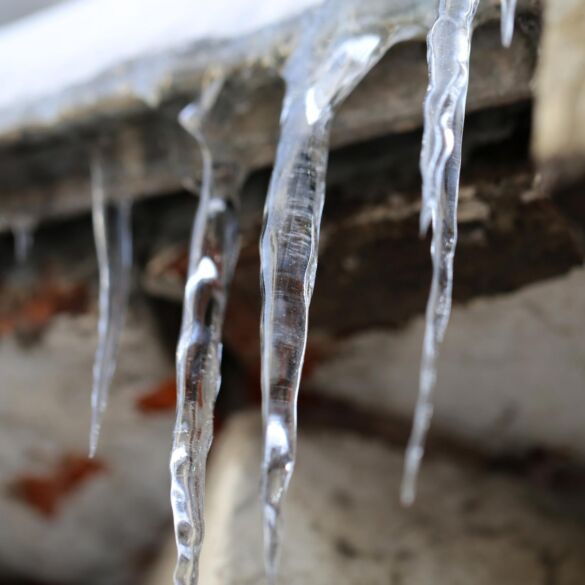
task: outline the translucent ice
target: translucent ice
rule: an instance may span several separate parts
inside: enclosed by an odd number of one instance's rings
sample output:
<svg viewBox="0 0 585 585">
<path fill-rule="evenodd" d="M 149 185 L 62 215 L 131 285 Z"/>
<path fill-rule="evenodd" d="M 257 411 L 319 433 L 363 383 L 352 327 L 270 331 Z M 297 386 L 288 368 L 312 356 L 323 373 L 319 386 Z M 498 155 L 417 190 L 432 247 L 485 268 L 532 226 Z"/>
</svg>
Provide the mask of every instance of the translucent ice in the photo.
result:
<svg viewBox="0 0 585 585">
<path fill-rule="evenodd" d="M 514 23 L 517 0 L 501 0 L 501 32 L 502 44 L 506 47 L 510 46 L 513 38 L 514 30 Z"/>
<path fill-rule="evenodd" d="M 116 361 L 120 337 L 127 309 L 132 262 L 131 204 L 128 200 L 123 200 L 112 204 L 108 202 L 108 192 L 105 165 L 101 148 L 97 147 L 93 152 L 91 164 L 93 228 L 99 268 L 99 301 L 98 344 L 95 356 L 93 372 L 92 405 L 92 417 L 90 435 L 90 456 L 94 456 L 97 448 L 102 419 L 107 406 L 109 391 L 116 366 Z"/>
<path fill-rule="evenodd" d="M 24 264 L 27 260 L 30 254 L 34 241 L 34 230 L 37 222 L 31 217 L 22 216 L 12 220 L 10 225 L 14 238 L 14 253 L 15 259 L 18 264 Z"/>
<path fill-rule="evenodd" d="M 410 10 L 411 21 L 403 22 L 398 18 L 392 23 L 368 13 L 362 2 L 356 1 L 328 1 L 316 12 L 311 23 L 307 24 L 296 48 L 285 66 L 284 75 L 287 87 L 281 117 L 281 134 L 265 208 L 264 226 L 260 244 L 263 303 L 261 327 L 264 440 L 262 493 L 264 521 L 265 563 L 269 583 L 276 583 L 280 540 L 281 508 L 294 469 L 296 448 L 297 400 L 307 338 L 308 312 L 315 280 L 321 216 L 324 202 L 330 128 L 335 108 L 342 102 L 391 45 L 420 33 L 423 23 L 416 20 L 416 10 Z M 398 15 L 408 2 L 393 2 L 392 8 Z"/>
<path fill-rule="evenodd" d="M 421 232 L 425 233 L 432 221 L 433 233 L 431 249 L 433 268 L 431 289 L 426 312 L 426 323 L 420 375 L 419 395 L 416 407 L 413 430 L 407 449 L 401 497 L 404 504 L 411 504 L 415 498 L 416 480 L 424 449 L 424 442 L 432 416 L 432 393 L 436 379 L 436 366 L 439 345 L 443 338 L 450 317 L 453 272 L 453 262 L 457 236 L 457 209 L 463 128 L 469 76 L 469 60 L 473 21 L 480 0 L 440 0 L 437 19 L 428 36 L 429 86 L 424 105 L 424 132 L 420 166 L 423 184 L 423 198 L 421 214 Z"/>
<path fill-rule="evenodd" d="M 214 165 L 211 151 L 204 137 L 203 121 L 216 96 L 209 96 L 213 88 L 205 94 L 200 102 L 187 107 L 181 114 L 180 121 L 199 143 L 203 161 L 203 179 L 198 207 L 193 226 L 190 248 L 188 273 L 184 299 L 183 318 L 176 356 L 178 402 L 170 467 L 172 476 L 171 495 L 178 557 L 174 578 L 175 585 L 195 585 L 198 580 L 198 562 L 204 534 L 204 519 L 203 515 L 207 456 L 213 439 L 213 411 L 221 380 L 220 372 L 222 349 L 221 336 L 228 291 L 238 255 L 238 221 L 234 206 L 240 181 L 240 174 L 230 169 Z"/>
</svg>

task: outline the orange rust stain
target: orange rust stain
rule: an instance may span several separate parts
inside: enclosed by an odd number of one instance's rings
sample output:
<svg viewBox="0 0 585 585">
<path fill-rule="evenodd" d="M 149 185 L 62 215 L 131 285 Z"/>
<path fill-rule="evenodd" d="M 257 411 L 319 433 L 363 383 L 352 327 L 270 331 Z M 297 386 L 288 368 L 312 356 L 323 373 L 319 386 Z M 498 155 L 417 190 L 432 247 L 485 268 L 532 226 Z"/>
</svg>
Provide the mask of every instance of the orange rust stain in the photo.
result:
<svg viewBox="0 0 585 585">
<path fill-rule="evenodd" d="M 55 515 L 63 499 L 68 495 L 76 491 L 83 483 L 96 474 L 105 470 L 105 465 L 99 460 L 76 455 L 67 455 L 62 458 L 53 472 L 45 476 L 22 476 L 13 483 L 13 491 L 18 499 L 26 503 L 42 515 L 50 519 Z"/>
<path fill-rule="evenodd" d="M 153 413 L 170 410 L 176 408 L 176 382 L 174 377 L 171 377 L 159 384 L 151 390 L 139 397 L 136 402 L 136 408 L 143 413 Z"/>
<path fill-rule="evenodd" d="M 151 391 L 139 397 L 136 403 L 136 408 L 143 413 L 150 414 L 176 409 L 176 381 L 174 377 L 162 382 Z M 216 435 L 220 432 L 223 426 L 223 418 L 216 414 L 214 420 L 214 431 Z M 201 402 L 198 403 L 201 407 Z"/>
<path fill-rule="evenodd" d="M 163 270 L 173 272 L 185 280 L 188 271 L 189 255 L 189 251 L 186 247 L 179 250 L 176 255 Z"/>
<path fill-rule="evenodd" d="M 86 286 L 82 284 L 65 286 L 45 283 L 26 298 L 17 300 L 11 307 L 0 311 L 0 336 L 7 335 L 19 330 L 40 330 L 48 324 L 53 316 L 60 313 L 80 314 L 86 309 L 88 296 Z"/>
<path fill-rule="evenodd" d="M 17 324 L 35 329 L 44 327 L 50 320 L 51 316 L 55 313 L 55 309 L 52 298 L 48 297 L 31 299 L 22 306 Z"/>
<path fill-rule="evenodd" d="M 185 280 L 187 275 L 189 258 L 189 249 L 185 245 L 174 249 L 164 249 L 162 253 L 155 257 L 149 269 L 154 277 L 168 277 L 179 278 Z"/>
</svg>

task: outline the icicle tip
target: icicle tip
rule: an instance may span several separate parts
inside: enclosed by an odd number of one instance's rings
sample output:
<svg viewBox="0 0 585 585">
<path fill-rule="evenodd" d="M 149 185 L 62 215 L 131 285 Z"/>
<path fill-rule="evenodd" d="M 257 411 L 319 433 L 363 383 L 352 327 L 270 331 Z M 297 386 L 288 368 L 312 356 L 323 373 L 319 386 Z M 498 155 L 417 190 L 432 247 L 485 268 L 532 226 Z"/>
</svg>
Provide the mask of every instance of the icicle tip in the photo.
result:
<svg viewBox="0 0 585 585">
<path fill-rule="evenodd" d="M 90 440 L 89 445 L 88 456 L 90 459 L 94 459 L 96 457 L 99 439 L 99 432 L 97 433 L 92 432 L 90 435 Z"/>
</svg>

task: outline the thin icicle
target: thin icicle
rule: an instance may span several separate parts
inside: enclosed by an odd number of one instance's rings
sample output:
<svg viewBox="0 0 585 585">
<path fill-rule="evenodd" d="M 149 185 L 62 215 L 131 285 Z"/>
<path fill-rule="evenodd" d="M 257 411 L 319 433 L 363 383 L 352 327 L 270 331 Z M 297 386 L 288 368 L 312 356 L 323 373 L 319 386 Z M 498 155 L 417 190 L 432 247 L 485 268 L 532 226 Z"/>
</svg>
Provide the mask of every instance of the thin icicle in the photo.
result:
<svg viewBox="0 0 585 585">
<path fill-rule="evenodd" d="M 234 204 L 241 176 L 223 168 L 214 168 L 211 152 L 205 140 L 202 128 L 202 118 L 210 104 L 193 104 L 181 112 L 180 121 L 199 143 L 203 160 L 203 178 L 198 209 L 195 217 L 191 239 L 188 275 L 185 291 L 182 325 L 176 355 L 178 403 L 170 467 L 172 480 L 171 495 L 178 558 L 174 576 L 174 585 L 195 585 L 198 581 L 198 564 L 204 533 L 204 501 L 207 456 L 213 439 L 213 411 L 221 380 L 220 372 L 222 349 L 221 336 L 228 290 L 238 257 L 238 222 Z"/>
<path fill-rule="evenodd" d="M 501 35 L 502 43 L 505 47 L 509 47 L 512 43 L 514 31 L 514 25 L 516 6 L 517 0 L 501 0 Z"/>
<path fill-rule="evenodd" d="M 15 219 L 11 223 L 11 227 L 14 239 L 14 256 L 17 264 L 22 265 L 28 260 L 34 241 L 34 230 L 36 223 L 32 218 L 26 217 L 20 217 Z"/>
<path fill-rule="evenodd" d="M 421 213 L 421 232 L 425 234 L 432 220 L 433 234 L 431 252 L 433 267 L 431 290 L 427 305 L 425 333 L 422 354 L 418 399 L 415 412 L 413 429 L 407 449 L 401 497 L 403 503 L 408 506 L 415 500 L 416 481 L 424 450 L 424 443 L 433 413 L 432 394 L 436 379 L 436 367 L 439 345 L 444 336 L 450 315 L 453 273 L 453 262 L 457 236 L 457 209 L 463 128 L 469 76 L 469 61 L 473 21 L 480 0 L 441 0 L 438 17 L 428 36 L 429 87 L 424 106 L 424 132 L 421 159 L 421 170 L 423 185 L 423 205 Z"/>
<path fill-rule="evenodd" d="M 307 338 L 308 312 L 315 280 L 321 216 L 324 200 L 330 126 L 334 111 L 391 45 L 419 33 L 421 25 L 379 27 L 370 18 L 368 27 L 361 26 L 358 19 L 362 3 L 328 1 L 321 8 L 286 65 L 284 73 L 287 87 L 281 118 L 281 135 L 265 208 L 264 226 L 260 244 L 263 305 L 261 326 L 264 439 L 262 495 L 263 502 L 265 563 L 269 583 L 276 583 L 280 541 L 281 507 L 294 469 L 296 448 L 297 400 Z"/>
<path fill-rule="evenodd" d="M 132 260 L 131 205 L 127 199 L 113 204 L 109 204 L 106 184 L 104 162 L 101 148 L 97 147 L 93 152 L 91 162 L 93 228 L 99 268 L 99 303 L 98 342 L 93 369 L 92 414 L 90 434 L 90 456 L 94 456 L 97 449 L 102 419 L 107 406 L 109 391 L 115 369 L 120 336 L 124 324 L 128 301 Z"/>
</svg>

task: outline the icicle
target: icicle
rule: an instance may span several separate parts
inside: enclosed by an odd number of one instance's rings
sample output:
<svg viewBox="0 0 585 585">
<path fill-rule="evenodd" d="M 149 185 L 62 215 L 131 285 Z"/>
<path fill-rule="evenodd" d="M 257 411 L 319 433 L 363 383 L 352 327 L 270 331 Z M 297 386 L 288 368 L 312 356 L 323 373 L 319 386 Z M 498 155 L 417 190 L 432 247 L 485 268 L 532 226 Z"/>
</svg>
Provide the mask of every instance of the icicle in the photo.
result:
<svg viewBox="0 0 585 585">
<path fill-rule="evenodd" d="M 502 44 L 506 47 L 510 46 L 513 38 L 514 30 L 514 25 L 516 6 L 517 0 L 501 0 L 501 34 Z"/>
<path fill-rule="evenodd" d="M 200 103 L 189 106 L 180 114 L 180 121 L 199 143 L 203 160 L 203 180 L 198 208 L 193 227 L 181 330 L 176 356 L 178 401 L 170 468 L 172 477 L 171 494 L 178 557 L 174 578 L 175 585 L 195 585 L 198 580 L 198 563 L 204 532 L 204 519 L 203 515 L 207 456 L 213 439 L 213 412 L 221 376 L 220 370 L 222 349 L 221 335 L 228 289 L 238 257 L 238 222 L 234 204 L 239 187 L 241 174 L 224 167 L 214 167 L 211 151 L 206 141 L 202 127 L 204 117 L 214 101 L 221 85 L 221 81 L 205 92 Z"/>
<path fill-rule="evenodd" d="M 101 150 L 98 146 L 92 154 L 91 165 L 93 228 L 99 268 L 99 305 L 98 342 L 93 369 L 92 414 L 90 437 L 90 456 L 94 456 L 97 449 L 102 418 L 107 406 L 109 390 L 115 370 L 119 341 L 125 318 L 128 300 L 132 262 L 131 205 L 127 199 L 112 205 L 108 205 L 108 196 L 106 184 L 104 162 Z"/>
<path fill-rule="evenodd" d="M 417 476 L 424 449 L 424 442 L 431 420 L 433 408 L 431 398 L 436 379 L 436 366 L 439 345 L 444 336 L 450 315 L 454 256 L 457 237 L 457 207 L 461 158 L 461 148 L 469 73 L 469 61 L 473 19 L 480 0 L 441 0 L 438 17 L 428 36 L 429 87 L 424 106 L 424 132 L 421 159 L 421 171 L 423 183 L 423 205 L 421 213 L 421 232 L 425 233 L 432 220 L 433 232 L 431 251 L 433 270 L 431 290 L 427 305 L 425 334 L 423 346 L 418 398 L 412 434 L 406 451 L 406 464 L 401 493 L 401 500 L 406 506 L 414 502 Z"/>
<path fill-rule="evenodd" d="M 422 26 L 377 25 L 375 18 L 366 19 L 368 27 L 361 26 L 358 18 L 363 2 L 338 2 L 330 0 L 322 6 L 287 63 L 284 72 L 287 88 L 281 118 L 281 134 L 265 208 L 264 226 L 260 244 L 263 305 L 261 326 L 264 439 L 262 494 L 264 521 L 265 565 L 269 583 L 276 583 L 280 541 L 281 507 L 294 469 L 296 448 L 297 400 L 306 345 L 308 312 L 315 280 L 321 216 L 324 200 L 330 126 L 334 111 L 391 45 L 419 33 Z"/>
<path fill-rule="evenodd" d="M 17 264 L 22 265 L 28 260 L 34 241 L 34 230 L 36 223 L 32 218 L 26 217 L 20 217 L 11 221 L 11 227 L 14 238 L 14 255 Z"/>
</svg>

